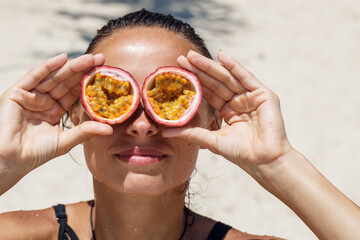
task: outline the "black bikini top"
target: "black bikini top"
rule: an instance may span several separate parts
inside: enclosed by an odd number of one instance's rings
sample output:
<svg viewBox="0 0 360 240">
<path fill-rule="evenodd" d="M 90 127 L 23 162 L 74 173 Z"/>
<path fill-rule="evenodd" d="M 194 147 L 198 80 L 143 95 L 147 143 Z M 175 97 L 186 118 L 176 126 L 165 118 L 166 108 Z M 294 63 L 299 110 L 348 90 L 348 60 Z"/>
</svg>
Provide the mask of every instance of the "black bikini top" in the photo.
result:
<svg viewBox="0 0 360 240">
<path fill-rule="evenodd" d="M 59 230 L 58 239 L 61 240 L 79 240 L 79 239 L 73 230 L 67 223 L 67 216 L 65 206 L 66 205 L 60 204 L 57 205 L 52 207 L 54 208 L 57 219 L 60 225 Z M 223 238 L 226 234 L 231 228 L 231 227 L 225 224 L 220 222 L 216 222 L 216 223 L 212 229 L 207 239 L 208 240 L 222 240 Z"/>
</svg>

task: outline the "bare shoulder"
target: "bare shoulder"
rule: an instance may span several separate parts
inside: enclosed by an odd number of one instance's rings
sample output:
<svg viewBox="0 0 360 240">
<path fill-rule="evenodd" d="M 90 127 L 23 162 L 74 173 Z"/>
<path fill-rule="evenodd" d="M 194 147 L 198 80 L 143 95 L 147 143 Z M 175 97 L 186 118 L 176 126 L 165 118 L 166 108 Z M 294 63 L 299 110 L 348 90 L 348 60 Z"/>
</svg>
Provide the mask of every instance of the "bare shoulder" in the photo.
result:
<svg viewBox="0 0 360 240">
<path fill-rule="evenodd" d="M 58 224 L 55 215 L 54 211 L 51 207 L 46 209 L 38 210 L 20 211 L 16 211 L 4 213 L 0 214 L 0 239 L 40 239 L 56 239 Z"/>
<path fill-rule="evenodd" d="M 59 224 L 57 220 L 53 207 L 49 207 L 49 208 L 38 210 L 18 211 L 8 212 L 0 214 L 0 240 L 15 239 L 54 240 L 58 239 Z M 85 220 L 89 219 L 90 202 L 80 202 L 78 203 L 70 204 L 65 206 L 68 219 L 67 223 L 72 227 L 80 239 L 88 235 L 87 233 L 88 229 L 81 228 L 81 222 Z"/>
<path fill-rule="evenodd" d="M 286 239 L 270 236 L 265 236 L 249 234 L 245 232 L 240 231 L 236 229 L 232 228 L 226 235 L 224 238 L 224 240 L 284 240 Z"/>
<path fill-rule="evenodd" d="M 217 221 L 216 221 L 212 219 L 192 212 L 193 220 L 193 226 L 189 229 L 191 233 L 189 235 L 193 237 L 191 238 L 198 239 L 207 239 L 208 236 L 212 230 L 215 225 Z M 222 240 L 285 240 L 282 238 L 275 237 L 269 236 L 265 236 L 255 235 L 249 234 L 233 228 L 231 228 L 225 235 Z"/>
</svg>

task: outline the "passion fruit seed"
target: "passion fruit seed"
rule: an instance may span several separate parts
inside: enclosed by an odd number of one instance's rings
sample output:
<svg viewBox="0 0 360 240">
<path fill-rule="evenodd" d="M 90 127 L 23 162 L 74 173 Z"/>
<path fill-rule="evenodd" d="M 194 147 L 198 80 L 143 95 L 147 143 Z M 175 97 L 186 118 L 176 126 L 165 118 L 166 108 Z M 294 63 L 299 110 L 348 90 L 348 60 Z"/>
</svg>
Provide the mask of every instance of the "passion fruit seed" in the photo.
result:
<svg viewBox="0 0 360 240">
<path fill-rule="evenodd" d="M 99 71 L 95 76 L 94 82 L 86 87 L 86 92 L 87 100 L 90 106 L 97 116 L 110 119 L 114 119 L 129 111 L 132 103 L 133 98 L 131 86 L 129 82 L 116 80 L 110 76 L 102 75 Z"/>
<path fill-rule="evenodd" d="M 190 89 L 191 85 L 189 80 L 185 78 L 178 74 L 169 72 L 170 73 L 162 73 L 156 76 L 154 80 L 154 87 L 147 91 L 150 103 L 155 113 L 164 119 L 171 120 L 178 120 L 181 116 L 189 107 L 189 103 L 191 99 L 196 93 Z"/>
</svg>

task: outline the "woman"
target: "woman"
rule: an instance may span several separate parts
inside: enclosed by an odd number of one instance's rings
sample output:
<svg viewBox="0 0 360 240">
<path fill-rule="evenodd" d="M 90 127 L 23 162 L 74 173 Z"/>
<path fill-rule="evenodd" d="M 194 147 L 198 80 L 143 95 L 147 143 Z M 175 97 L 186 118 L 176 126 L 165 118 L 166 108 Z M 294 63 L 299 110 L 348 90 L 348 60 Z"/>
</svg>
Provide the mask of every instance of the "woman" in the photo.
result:
<svg viewBox="0 0 360 240">
<path fill-rule="evenodd" d="M 199 148 L 206 148 L 234 163 L 247 172 L 267 190 L 291 208 L 320 239 L 350 239 L 360 234 L 360 211 L 358 207 L 328 182 L 302 155 L 292 148 L 287 139 L 277 96 L 225 52 L 220 50 L 217 57 L 221 64 L 210 59 L 210 55 L 203 43 L 190 26 L 170 17 L 141 10 L 110 22 L 100 30 L 88 48 L 87 54 L 69 62 L 65 54 L 54 57 L 31 71 L 22 79 L 3 94 L 0 103 L 1 112 L 9 113 L 0 117 L 0 144 L 7 147 L 0 149 L 0 192 L 4 193 L 29 172 L 46 162 L 65 153 L 78 144 L 83 143 L 86 161 L 94 180 L 94 201 L 71 204 L 64 209 L 60 206 L 36 211 L 3 213 L 0 217 L 0 239 L 93 239 L 275 239 L 264 236 L 250 235 L 194 213 L 184 207 L 185 192 L 190 176 L 194 169 Z M 91 120 L 77 100 L 79 96 L 79 84 L 84 74 L 92 68 L 103 64 L 122 68 L 130 72 L 140 87 L 148 75 L 161 66 L 180 66 L 195 73 L 202 84 L 204 99 L 195 117 L 184 127 L 171 129 L 158 125 L 151 120 L 141 105 L 133 116 L 122 124 L 111 126 Z M 66 110 L 70 112 L 72 128 L 67 131 L 60 130 L 59 123 Z M 222 119 L 226 122 L 219 130 L 216 123 Z"/>
</svg>

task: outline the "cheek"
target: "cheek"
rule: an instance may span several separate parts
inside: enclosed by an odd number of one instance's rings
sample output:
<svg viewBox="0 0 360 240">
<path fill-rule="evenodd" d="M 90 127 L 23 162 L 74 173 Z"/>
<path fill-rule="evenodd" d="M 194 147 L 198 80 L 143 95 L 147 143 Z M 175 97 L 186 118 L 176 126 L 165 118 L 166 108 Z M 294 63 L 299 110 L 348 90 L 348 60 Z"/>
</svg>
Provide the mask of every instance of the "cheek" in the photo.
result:
<svg viewBox="0 0 360 240">
<path fill-rule="evenodd" d="M 87 166 L 90 171 L 96 178 L 100 175 L 97 173 L 102 171 L 102 168 L 106 168 L 107 167 L 103 165 L 108 161 L 105 161 L 105 158 L 107 158 L 107 144 L 108 140 L 107 137 L 101 136 L 96 136 L 85 142 L 83 144 L 84 153 L 86 161 Z M 97 161 L 101 161 L 102 159 L 102 164 L 98 164 L 100 163 Z"/>
<path fill-rule="evenodd" d="M 178 151 L 175 168 L 173 172 L 178 174 L 179 185 L 180 184 L 184 182 L 185 182 L 189 179 L 193 172 L 195 168 L 197 158 L 199 150 L 199 146 L 195 144 L 188 142 L 180 140 L 176 143 L 178 147 L 179 145 Z"/>
<path fill-rule="evenodd" d="M 211 113 L 210 108 L 206 100 L 202 99 L 202 101 L 200 105 L 197 113 L 189 123 L 188 125 L 192 127 L 200 127 L 208 129 L 210 129 L 211 121 L 213 119 Z"/>
</svg>

